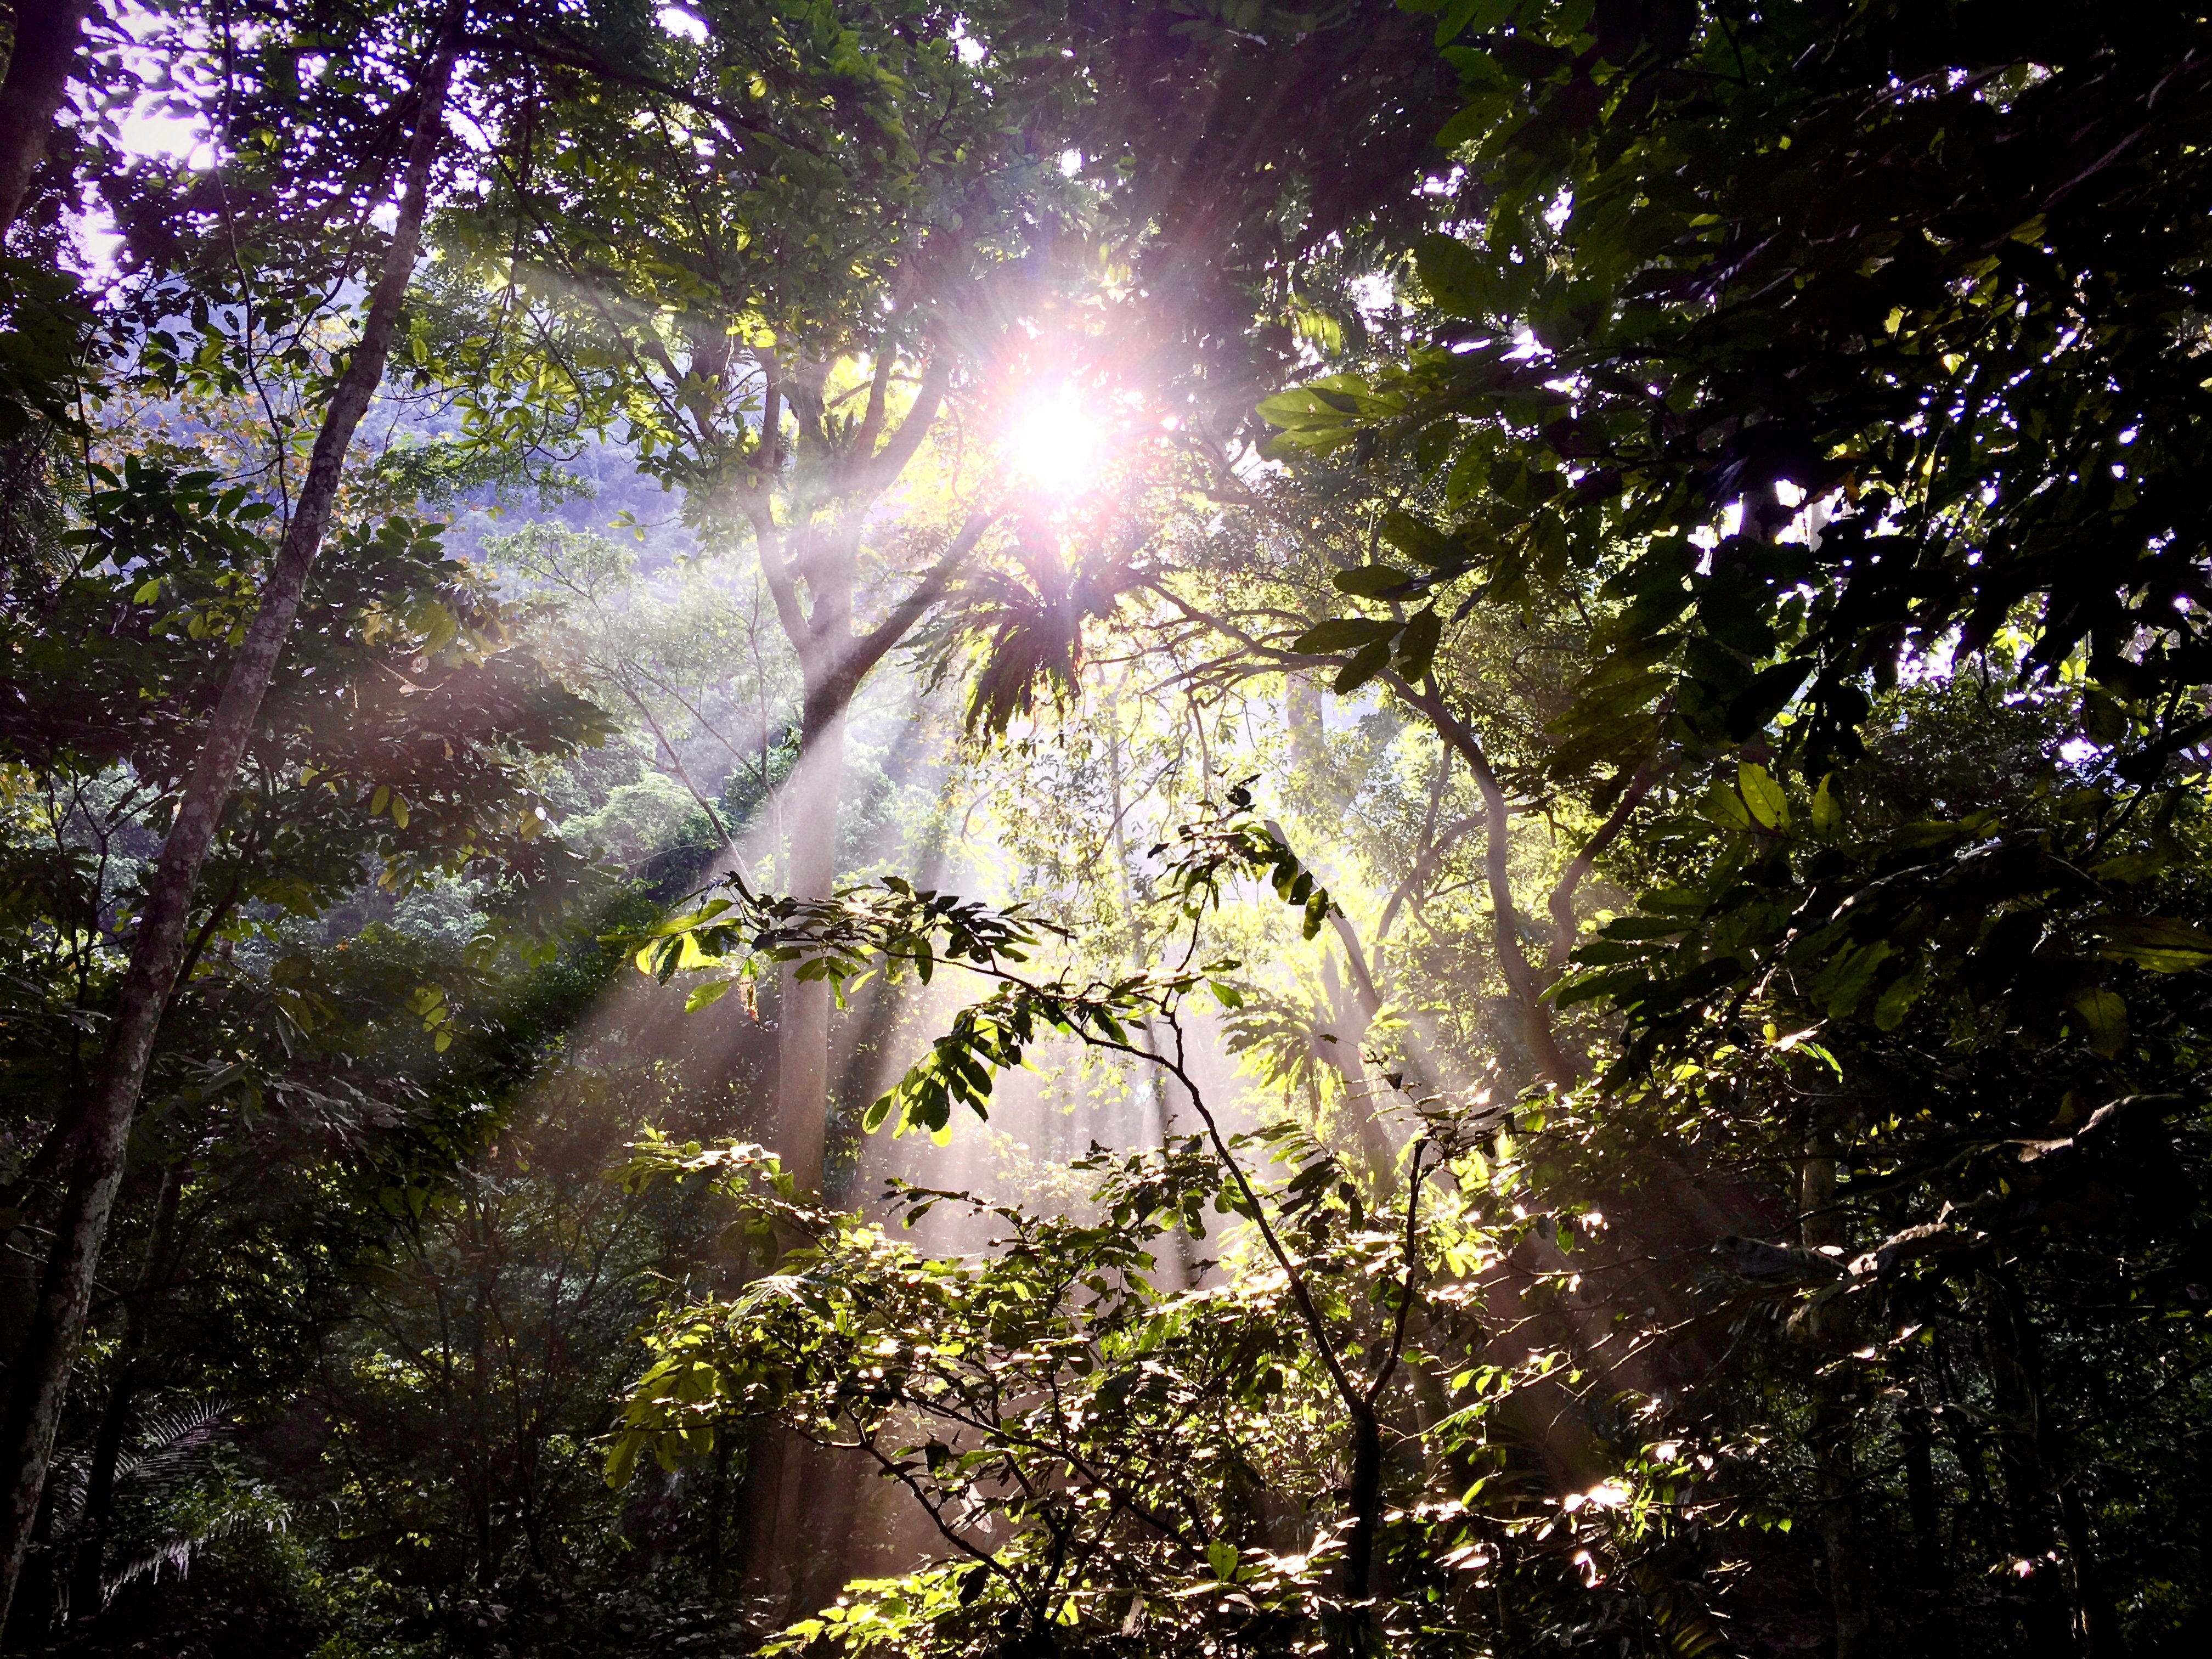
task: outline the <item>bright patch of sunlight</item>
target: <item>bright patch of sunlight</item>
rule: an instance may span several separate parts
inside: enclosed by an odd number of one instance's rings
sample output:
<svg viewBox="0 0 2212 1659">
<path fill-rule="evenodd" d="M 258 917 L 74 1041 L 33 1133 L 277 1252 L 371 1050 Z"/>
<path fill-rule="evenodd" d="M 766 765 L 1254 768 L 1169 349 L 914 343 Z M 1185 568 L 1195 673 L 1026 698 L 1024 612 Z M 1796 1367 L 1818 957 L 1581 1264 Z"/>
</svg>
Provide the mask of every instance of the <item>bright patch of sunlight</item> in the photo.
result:
<svg viewBox="0 0 2212 1659">
<path fill-rule="evenodd" d="M 193 161 L 205 142 L 206 132 L 199 122 L 154 109 L 134 109 L 123 114 L 117 122 L 118 146 L 126 155 L 176 161 Z"/>
<path fill-rule="evenodd" d="M 1063 381 L 1046 381 L 1035 386 L 1013 402 L 1000 438 L 1002 457 L 1011 482 L 1043 495 L 1063 498 L 1079 495 L 1092 487 L 1105 461 L 1109 438 L 1106 426 L 1075 388 Z"/>
<path fill-rule="evenodd" d="M 677 7 L 669 6 L 659 9 L 656 14 L 656 20 L 666 33 L 690 39 L 696 42 L 704 43 L 708 37 L 708 28 L 703 21 Z"/>
</svg>

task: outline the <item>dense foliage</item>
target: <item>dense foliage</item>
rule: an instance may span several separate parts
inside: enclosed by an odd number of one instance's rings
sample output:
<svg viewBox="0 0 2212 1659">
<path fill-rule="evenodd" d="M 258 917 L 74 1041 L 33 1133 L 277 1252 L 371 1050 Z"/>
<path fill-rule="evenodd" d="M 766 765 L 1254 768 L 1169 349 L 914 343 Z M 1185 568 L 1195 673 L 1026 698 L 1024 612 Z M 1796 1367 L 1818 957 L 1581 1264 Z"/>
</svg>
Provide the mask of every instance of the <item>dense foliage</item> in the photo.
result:
<svg viewBox="0 0 2212 1659">
<path fill-rule="evenodd" d="M 2212 844 L 2205 434 L 2212 21 L 2188 5 L 2072 9 L 1971 0 L 1144 0 L 149 3 L 11 8 L 0 155 L 0 1644 L 11 1654 L 912 1656 L 2185 1654 L 2205 1643 L 2212 1304 Z"/>
</svg>

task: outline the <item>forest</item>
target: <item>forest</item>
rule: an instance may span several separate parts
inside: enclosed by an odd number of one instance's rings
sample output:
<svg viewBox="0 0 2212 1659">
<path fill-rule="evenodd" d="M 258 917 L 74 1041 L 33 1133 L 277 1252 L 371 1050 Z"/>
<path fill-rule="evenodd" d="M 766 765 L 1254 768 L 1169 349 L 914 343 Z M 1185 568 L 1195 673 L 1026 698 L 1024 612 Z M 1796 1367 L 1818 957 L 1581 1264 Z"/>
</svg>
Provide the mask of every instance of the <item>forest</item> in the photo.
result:
<svg viewBox="0 0 2212 1659">
<path fill-rule="evenodd" d="M 11 0 L 0 37 L 0 1651 L 30 1659 L 2156 1659 L 2212 1652 L 2212 14 L 2163 0 Z"/>
</svg>

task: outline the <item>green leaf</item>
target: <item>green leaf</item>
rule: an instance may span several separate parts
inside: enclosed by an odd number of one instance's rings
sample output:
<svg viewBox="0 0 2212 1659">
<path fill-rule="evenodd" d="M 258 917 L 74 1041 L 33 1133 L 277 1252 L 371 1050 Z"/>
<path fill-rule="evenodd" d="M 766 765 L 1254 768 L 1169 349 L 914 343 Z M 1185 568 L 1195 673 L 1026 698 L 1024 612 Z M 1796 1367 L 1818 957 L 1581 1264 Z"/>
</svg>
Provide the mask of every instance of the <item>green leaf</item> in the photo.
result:
<svg viewBox="0 0 2212 1659">
<path fill-rule="evenodd" d="M 1743 830 L 1751 828 L 1754 819 L 1742 794 L 1720 780 L 1716 780 L 1699 801 L 1698 811 L 1708 820 L 1726 829 Z"/>
<path fill-rule="evenodd" d="M 1378 528 L 1382 539 L 1420 562 L 1433 567 L 1443 567 L 1458 562 L 1457 553 L 1449 539 L 1426 521 L 1401 509 L 1393 509 L 1384 516 Z"/>
<path fill-rule="evenodd" d="M 2172 852 L 2161 845 L 2113 856 L 2090 866 L 2088 873 L 2098 880 L 2131 884 L 2148 879 L 2170 866 L 2174 860 Z"/>
<path fill-rule="evenodd" d="M 626 1484 L 634 1473 L 644 1437 L 633 1431 L 625 1433 L 616 1440 L 607 1456 L 605 1477 L 608 1486 L 617 1488 Z"/>
<path fill-rule="evenodd" d="M 1422 237 L 1416 248 L 1416 267 L 1423 288 L 1440 309 L 1461 318 L 1480 319 L 1491 310 L 1492 275 L 1481 252 L 1449 236 L 1435 234 Z"/>
<path fill-rule="evenodd" d="M 1562 1008 L 1604 997 L 1621 999 L 1627 994 L 1649 988 L 1651 976 L 1641 967 L 1609 969 L 1600 973 L 1571 976 L 1561 981 L 1551 998 L 1556 1006 Z"/>
<path fill-rule="evenodd" d="M 1513 9 L 1517 0 L 1450 0 L 1439 22 L 1434 42 L 1439 46 L 1444 46 L 1471 27 L 1476 33 L 1486 33 L 1498 27 Z"/>
<path fill-rule="evenodd" d="M 1917 969 L 1901 976 L 1885 989 L 1877 1000 L 1873 1012 L 1873 1020 L 1878 1030 L 1895 1030 L 1926 988 L 1924 970 Z"/>
<path fill-rule="evenodd" d="M 695 988 L 685 999 L 684 1010 L 686 1013 L 696 1012 L 718 1001 L 732 989 L 735 981 L 725 979 L 711 981 Z"/>
<path fill-rule="evenodd" d="M 1387 638 L 1375 641 L 1358 651 L 1335 678 L 1333 688 L 1338 696 L 1349 696 L 1383 671 L 1389 665 L 1390 649 L 1389 641 Z"/>
<path fill-rule="evenodd" d="M 1862 1000 L 1877 968 L 1893 953 L 1893 947 L 1888 940 L 1881 940 L 1847 950 L 1837 957 L 1821 976 L 1821 984 L 1827 1000 L 1828 1017 L 1838 1019 L 1848 1017 Z"/>
<path fill-rule="evenodd" d="M 1346 593 L 1368 598 L 1381 597 L 1407 587 L 1414 580 L 1408 573 L 1387 565 L 1374 565 L 1336 573 L 1332 580 L 1334 587 Z"/>
<path fill-rule="evenodd" d="M 1396 649 L 1400 668 L 1409 679 L 1418 680 L 1429 672 L 1440 641 L 1443 618 L 1432 605 L 1416 614 L 1407 624 L 1397 641 Z"/>
<path fill-rule="evenodd" d="M 1398 630 L 1398 623 L 1357 617 L 1327 620 L 1292 641 L 1291 649 L 1304 654 L 1323 655 L 1360 647 L 1387 640 Z"/>
<path fill-rule="evenodd" d="M 1626 940 L 1668 937 L 1686 932 L 1692 924 L 1689 920 L 1629 914 L 1613 918 L 1599 930 L 1603 938 L 1610 939 Z"/>
<path fill-rule="evenodd" d="M 1753 817 L 1761 827 L 1777 830 L 1788 825 L 1790 819 L 1786 795 L 1781 786 L 1763 766 L 1746 762 L 1739 767 L 1739 788 Z"/>
<path fill-rule="evenodd" d="M 1815 832 L 1824 836 L 1832 836 L 1840 829 L 1842 819 L 1841 807 L 1832 791 L 1833 776 L 1832 772 L 1823 778 L 1812 800 L 1810 810 L 1811 824 Z"/>
<path fill-rule="evenodd" d="M 1267 422 L 1290 431 L 1310 429 L 1349 428 L 1356 418 L 1344 393 L 1332 394 L 1317 388 L 1300 387 L 1268 398 L 1256 405 L 1256 411 Z"/>
<path fill-rule="evenodd" d="M 2212 933 L 2179 919 L 2153 916 L 2109 921 L 2100 923 L 2095 930 L 2105 940 L 2098 953 L 2112 960 L 2125 961 L 2161 974 L 2190 971 L 2212 963 Z"/>
<path fill-rule="evenodd" d="M 2082 1018 L 2094 1051 L 2107 1059 L 2117 1058 L 2127 1048 L 2129 1033 L 2126 1002 L 2117 994 L 2103 988 L 2086 987 L 2076 991 L 2069 1000 L 2069 1006 Z"/>
</svg>

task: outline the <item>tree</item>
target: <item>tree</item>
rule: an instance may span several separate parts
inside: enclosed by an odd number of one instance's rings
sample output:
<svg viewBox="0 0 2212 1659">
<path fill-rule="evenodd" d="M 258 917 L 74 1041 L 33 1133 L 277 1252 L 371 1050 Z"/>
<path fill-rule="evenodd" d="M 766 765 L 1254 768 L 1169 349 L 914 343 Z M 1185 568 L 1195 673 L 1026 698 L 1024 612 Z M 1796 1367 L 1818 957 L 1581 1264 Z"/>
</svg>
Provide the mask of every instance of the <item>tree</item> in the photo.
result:
<svg viewBox="0 0 2212 1659">
<path fill-rule="evenodd" d="M 539 771 L 602 734 L 603 716 L 554 683 L 509 635 L 514 623 L 469 568 L 443 555 L 428 528 L 399 522 L 340 537 L 304 597 L 288 655 L 252 732 L 243 777 L 212 837 L 185 952 L 147 1060 L 151 1100 L 166 1111 L 179 1092 L 270 1092 L 319 1112 L 360 1092 L 343 1074 L 311 1079 L 289 1045 L 330 1042 L 331 1008 L 301 963 L 276 949 L 255 1016 L 228 1035 L 216 1010 L 257 972 L 234 957 L 267 954 L 287 920 L 320 917 L 367 890 L 379 898 L 457 877 L 483 882 L 476 952 L 542 928 L 574 890 L 580 861 L 540 840 Z M 16 1221 L 44 1231 L 69 1213 L 78 1101 L 117 1006 L 133 929 L 194 757 L 190 736 L 221 695 L 228 665 L 209 645 L 245 625 L 262 556 L 255 510 L 208 479 L 168 477 L 133 459 L 85 502 L 93 545 L 155 555 L 19 564 L 13 574 L 4 633 L 18 675 L 4 732 L 14 787 L 12 951 L 38 1045 L 9 1056 L 12 1133 L 32 1137 L 6 1200 Z M 447 1021 L 468 1000 L 459 979 L 449 986 L 420 981 L 395 990 L 387 1016 L 413 1002 L 410 1023 Z M 9 1310 L 9 1336 L 23 1340 L 33 1318 L 30 1300 Z"/>
<path fill-rule="evenodd" d="M 90 0 L 61 0 L 16 8 L 5 80 L 0 82 L 0 234 L 13 226 L 26 203 L 33 174 L 49 148 L 56 116 L 66 97 Z"/>
<path fill-rule="evenodd" d="M 483 378 L 477 422 L 508 434 L 532 428 L 548 386 L 623 431 L 709 536 L 748 532 L 801 676 L 800 757 L 786 792 L 793 890 L 826 897 L 833 886 L 845 714 L 857 686 L 945 599 L 1001 508 L 988 484 L 961 523 L 905 538 L 909 575 L 878 595 L 863 592 L 869 526 L 945 410 L 989 377 L 1018 379 L 1060 349 L 1103 357 L 1123 330 L 1184 338 L 1190 360 L 1166 353 L 1130 379 L 1169 383 L 1211 408 L 1249 398 L 1234 287 L 1284 281 L 1279 258 L 1258 257 L 1249 234 L 1317 178 L 1285 251 L 1324 246 L 1376 185 L 1339 186 L 1311 153 L 1282 164 L 1320 97 L 1378 127 L 1374 173 L 1395 178 L 1406 160 L 1369 100 L 1392 56 L 1364 39 L 1377 20 L 1345 16 L 1316 33 L 1287 13 L 1266 18 L 1268 58 L 1248 59 L 1244 35 L 1146 6 L 1074 16 L 1018 5 L 912 21 L 894 8 L 792 12 L 770 5 L 702 9 L 702 40 L 667 38 L 617 79 L 632 95 L 563 104 L 565 121 L 517 122 L 501 191 L 452 224 L 507 316 L 455 319 L 456 363 Z M 827 1098 L 828 1000 L 817 985 L 791 983 L 779 1001 L 783 1150 L 802 1179 L 818 1165 Z M 1086 259 L 1136 262 L 1150 289 L 1140 310 L 1092 339 L 1080 313 Z M 555 33 L 532 49 L 583 76 L 605 70 L 607 47 Z M 1206 85 L 1218 114 L 1194 122 L 1198 94 L 1160 106 L 1162 79 L 1172 88 Z M 1222 166 L 1193 167 L 1192 145 L 1223 150 Z M 1079 52 L 1089 77 L 1071 84 L 1060 64 Z M 1382 35 L 1397 42 L 1409 27 L 1391 13 Z M 569 99 L 569 78 L 549 70 L 548 88 Z M 737 106 L 720 88 L 743 84 L 750 101 Z"/>
<path fill-rule="evenodd" d="M 66 1407 L 36 1558 L 84 1609 L 155 1547 L 265 1585 L 305 1646 L 1115 1653 L 2166 1652 L 2203 1625 L 2209 1250 L 2201 462 L 2203 20 L 1936 7 L 1468 0 L 1404 6 L 750 4 L 624 4 L 479 12 L 454 96 L 471 120 L 395 350 L 391 453 L 351 473 L 193 903 L 194 963 L 158 1029 L 91 1352 Z M 76 167 L 123 228 L 129 280 L 84 307 L 15 302 L 8 380 L 7 650 L 26 667 L 0 732 L 30 766 L 0 775 L 0 1073 L 20 1249 L 63 1195 L 54 1102 L 105 1036 L 138 891 L 324 410 L 335 282 L 383 250 L 362 187 L 398 131 L 387 81 L 269 8 L 198 49 L 225 165 L 131 171 L 90 125 Z M 629 466 L 682 493 L 687 563 L 648 575 L 568 514 L 500 543 L 507 602 L 398 516 L 501 479 Z M 772 896 L 738 839 L 798 741 L 818 762 L 902 647 L 914 836 L 799 767 L 781 804 L 811 815 Z M 1076 489 L 1002 502 L 976 443 L 1034 371 L 1064 374 L 1107 459 Z M 73 1641 L 166 1640 L 251 1591 L 138 1580 Z M 287 1503 L 290 1568 L 206 1528 Z M 847 1159 L 820 1198 L 828 1113 L 907 1139 Z M 163 1423 L 228 1391 L 247 1401 L 218 1449 Z M 578 845 L 619 854 L 604 912 L 575 909 Z M 168 1506 L 136 1473 L 169 1444 L 200 1507 Z M 168 425 L 126 441 L 88 364 Z M 760 574 L 725 582 L 709 562 L 749 539 Z"/>
<path fill-rule="evenodd" d="M 1453 9 L 1439 26 L 1471 100 L 1442 137 L 1462 160 L 1467 218 L 1408 249 L 1428 307 L 1427 344 L 1392 369 L 1322 382 L 1263 405 L 1283 451 L 1413 459 L 1435 493 L 1381 526 L 1401 559 L 1346 582 L 1404 608 L 1340 624 L 1349 686 L 1420 654 L 1459 583 L 1481 605 L 1596 614 L 1595 652 L 1545 771 L 1562 786 L 1603 764 L 1595 807 L 1644 798 L 1656 891 L 1585 948 L 1558 1004 L 1604 999 L 1626 1017 L 1628 1043 L 1575 1133 L 1650 1149 L 1665 1066 L 1696 1065 L 1774 1115 L 1770 1154 L 1793 1158 L 1796 1248 L 1833 1254 L 1881 1243 L 1790 1322 L 1796 1339 L 1832 1352 L 1847 1317 L 1826 1304 L 1890 1282 L 1971 1200 L 1934 1170 L 1960 1143 L 1931 1127 L 1889 1132 L 1880 1079 L 1902 1079 L 1844 1033 L 1924 1030 L 1922 1065 L 2039 1047 L 2032 1006 L 2107 1064 L 2134 1052 L 2122 991 L 2101 961 L 2186 971 L 2193 921 L 2147 918 L 2138 883 L 2181 846 L 2124 839 L 2180 834 L 2198 775 L 2193 600 L 2203 551 L 2165 513 L 2186 500 L 2194 425 L 2175 372 L 2193 345 L 2181 317 L 2195 232 L 2166 192 L 2188 190 L 2203 105 L 2191 70 L 2194 20 L 2051 19 L 2032 33 L 1969 6 L 1740 19 L 1723 8 L 1547 15 Z M 2046 1424 L 2033 1327 L 2072 1320 L 2005 1277 L 2041 1252 L 1985 1231 L 1937 1269 L 1979 1328 L 2002 1416 Z M 1852 1474 L 1850 1389 L 1807 1382 L 1838 1650 L 1872 1639 L 1867 1493 Z M 2073 1621 L 2086 1651 L 2120 1642 L 2092 1522 L 2048 1435 L 2011 1429 L 2018 1500 L 2063 1531 Z M 1896 687 L 1905 673 L 1969 680 L 2031 726 L 2020 750 L 2046 785 L 1965 810 L 1973 745 Z M 1885 768 L 1859 757 L 1889 722 L 1907 722 L 1960 767 L 1901 823 Z M 1928 1194 L 1871 1239 L 1874 1189 Z M 1791 1065 L 1834 1065 L 1841 1098 L 1807 1100 Z M 2014 1127 L 2076 1121 L 2051 1099 L 2021 1103 Z M 1907 1438 L 1923 1515 L 1935 1505 L 1923 1441 Z M 1789 1031 L 1826 1060 L 1765 1060 Z M 2072 788 L 2081 830 L 2040 804 Z M 2179 1052 L 2148 1063 L 2169 1080 L 2191 1066 Z M 2106 817 L 2100 784 L 2128 795 L 2124 815 Z M 2080 720 L 2073 753 L 2050 722 Z"/>
<path fill-rule="evenodd" d="M 1155 1646 L 1269 1645 L 1318 1620 L 1333 1650 L 1472 1638 L 1489 1620 L 1437 1571 L 1470 1557 L 1492 1568 L 1516 1534 L 1538 1544 L 1522 1617 L 1572 1620 L 1541 1557 L 1563 1547 L 1553 1518 L 1532 1524 L 1511 1482 L 1485 1513 L 1473 1502 L 1492 1438 L 1544 1396 L 1562 1356 L 1526 1334 L 1549 1273 L 1521 1272 L 1522 1330 L 1497 1338 L 1449 1311 L 1516 1276 L 1506 1263 L 1535 1237 L 1519 1206 L 1510 1137 L 1495 1141 L 1499 1169 L 1460 1133 L 1485 1127 L 1444 1102 L 1424 1109 L 1400 1212 L 1369 1209 L 1343 1164 L 1287 1121 L 1232 1139 L 1192 1073 L 1187 1005 L 1200 991 L 1235 1007 L 1234 961 L 1201 961 L 1196 927 L 1179 961 L 1105 981 L 1027 965 L 1053 928 L 894 879 L 820 903 L 734 893 L 644 935 L 643 958 L 665 974 L 696 958 L 753 975 L 789 960 L 834 981 L 939 963 L 992 987 L 870 1110 L 871 1122 L 945 1131 L 962 1105 L 985 1114 L 994 1079 L 1054 1031 L 1172 1073 L 1205 1129 L 1154 1154 L 1094 1155 L 1096 1220 L 1058 1220 L 959 1193 L 893 1184 L 907 1225 L 942 1203 L 971 1206 L 1008 1230 L 981 1263 L 926 1262 L 869 1224 L 799 1202 L 793 1182 L 757 1147 L 641 1143 L 631 1179 L 706 1173 L 752 1210 L 757 1231 L 791 1230 L 809 1247 L 735 1301 L 696 1300 L 665 1312 L 611 1457 L 611 1479 L 626 1479 L 649 1449 L 672 1471 L 736 1424 L 768 1415 L 867 1456 L 915 1496 L 951 1551 L 942 1563 L 790 1626 L 780 1646 L 824 1639 L 855 1652 L 918 1642 L 967 1652 L 1006 1638 L 1108 1643 L 1143 1630 Z M 1242 793 L 1185 832 L 1168 882 L 1194 925 L 1239 873 L 1266 875 L 1316 935 L 1333 903 Z M 1596 1534 L 1632 1573 L 1643 1628 L 1688 1651 L 1712 1651 L 1719 1638 L 1696 1604 L 1677 1594 L 1645 1529 L 1664 1488 Z M 1229 1241 L 1226 1288 L 1162 1292 L 1149 1245 L 1173 1229 L 1203 1237 L 1206 1205 L 1249 1229 Z M 1475 1394 L 1455 1412 L 1429 1368 L 1462 1366 Z M 1265 1516 L 1287 1504 L 1308 1546 L 1293 1553 Z M 1447 1167 L 1458 1193 L 1422 1212 L 1425 1182 Z M 1424 1441 L 1418 1469 L 1393 1469 L 1384 1447 Z M 1279 1184 L 1247 1168 L 1257 1158 L 1291 1166 Z M 1606 1487 L 1602 1510 L 1628 1503 L 1626 1485 Z M 1595 1535 L 1577 1526 L 1563 1542 L 1589 1553 Z"/>
<path fill-rule="evenodd" d="M 4 1534 L 0 1534 L 0 1619 L 3 1619 L 40 1503 L 64 1384 L 82 1330 L 101 1243 L 123 1169 L 124 1150 L 161 1016 L 183 965 L 195 892 L 208 849 L 325 532 L 347 447 L 380 379 L 413 262 L 463 16 L 459 6 L 451 9 L 416 92 L 416 118 L 397 226 L 356 345 L 328 409 L 306 483 L 192 768 L 134 938 L 131 971 L 118 994 L 106 1051 L 88 1086 L 82 1114 L 71 1130 L 70 1192 L 57 1218 L 35 1316 L 21 1350 L 6 1418 L 4 1462 L 9 1486 Z"/>
<path fill-rule="evenodd" d="M 647 470 L 686 492 L 687 511 L 709 538 L 749 532 L 783 634 L 800 667 L 799 757 L 785 793 L 794 888 L 826 896 L 834 880 L 846 710 L 858 685 L 932 608 L 990 525 L 989 512 L 970 516 L 865 621 L 862 551 L 872 512 L 902 478 L 968 366 L 999 349 L 1012 261 L 1036 234 L 1024 216 L 1054 210 L 1040 183 L 1060 178 L 1043 161 L 1006 154 L 998 137 L 1019 114 L 1001 106 L 1014 83 L 965 58 L 948 19 L 917 31 L 895 12 L 863 6 L 817 14 L 741 6 L 703 10 L 704 40 L 663 39 L 647 72 L 614 76 L 620 97 L 560 66 L 546 71 L 562 118 L 516 124 L 499 190 L 450 223 L 462 279 L 492 283 L 508 317 L 457 318 L 456 359 L 486 368 L 475 421 L 486 431 L 528 422 L 550 375 L 598 420 L 619 422 Z M 818 1173 L 827 1103 L 828 1004 L 817 986 L 793 983 L 778 1006 L 784 1144 L 794 1170 Z M 596 74 L 604 58 L 563 35 L 537 43 L 547 63 Z M 750 86 L 742 108 L 720 89 Z"/>
</svg>

